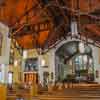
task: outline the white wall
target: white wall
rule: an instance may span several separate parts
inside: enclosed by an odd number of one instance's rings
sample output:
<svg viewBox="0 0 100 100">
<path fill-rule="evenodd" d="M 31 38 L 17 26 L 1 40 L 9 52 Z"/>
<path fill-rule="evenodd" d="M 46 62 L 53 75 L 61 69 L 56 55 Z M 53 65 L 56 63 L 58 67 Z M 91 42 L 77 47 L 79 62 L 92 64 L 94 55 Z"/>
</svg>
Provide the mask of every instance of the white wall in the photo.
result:
<svg viewBox="0 0 100 100">
<path fill-rule="evenodd" d="M 100 49 L 99 48 L 94 46 L 95 47 L 91 46 L 93 51 L 93 55 L 94 63 L 94 67 L 95 79 L 96 82 L 100 83 L 100 61 L 98 60 L 100 60 L 99 56 L 100 58 Z M 99 74 L 98 77 L 99 75 L 98 79 L 96 76 L 96 72 L 95 74 L 96 70 L 98 70 Z"/>
</svg>

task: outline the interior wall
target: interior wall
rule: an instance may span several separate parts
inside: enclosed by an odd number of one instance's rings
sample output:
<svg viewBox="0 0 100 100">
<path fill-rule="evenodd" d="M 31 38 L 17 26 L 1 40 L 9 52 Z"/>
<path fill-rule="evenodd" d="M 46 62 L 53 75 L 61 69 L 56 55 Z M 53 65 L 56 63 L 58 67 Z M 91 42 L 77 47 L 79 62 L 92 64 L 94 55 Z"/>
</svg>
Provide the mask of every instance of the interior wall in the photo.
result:
<svg viewBox="0 0 100 100">
<path fill-rule="evenodd" d="M 1 53 L 2 53 L 0 57 L 0 64 L 9 64 L 9 58 L 10 44 L 10 39 L 8 38 L 9 28 L 3 24 L 1 22 L 0 24 L 0 32 L 3 36 L 2 47 Z"/>
<path fill-rule="evenodd" d="M 49 73 L 48 80 L 49 81 L 54 81 L 55 79 L 54 77 L 52 80 L 51 76 L 52 71 L 53 72 L 53 76 L 55 76 L 54 73 L 55 69 L 54 64 L 55 59 L 54 61 L 55 57 L 54 59 L 54 53 L 53 49 L 49 51 L 44 54 L 40 55 L 41 54 L 38 54 L 36 49 L 31 49 L 33 50 L 28 50 L 28 57 L 26 58 L 38 58 L 38 67 L 37 65 L 38 68 L 39 80 L 41 83 L 42 85 L 43 83 L 43 74 L 44 72 L 48 72 Z M 25 60 L 24 58 L 22 64 L 23 70 L 24 71 L 25 64 Z M 45 61 L 45 65 L 43 67 L 41 63 L 42 59 L 43 60 Z"/>
<path fill-rule="evenodd" d="M 56 57 L 55 53 L 58 48 L 63 44 L 70 41 L 73 41 L 69 39 L 67 40 L 62 41 L 59 45 L 58 45 L 54 48 L 50 49 L 47 53 L 43 55 L 39 55 L 36 50 L 32 50 L 28 51 L 28 58 L 30 58 L 34 57 L 32 58 L 37 57 L 38 59 L 38 66 L 39 70 L 38 71 L 40 80 L 43 85 L 43 72 L 46 72 L 44 71 L 49 72 L 49 81 L 51 81 L 55 82 L 55 81 L 57 77 L 56 74 L 57 76 L 56 71 L 56 62 L 55 61 Z M 94 66 L 95 80 L 96 82 L 100 82 L 100 68 L 98 67 L 100 67 L 99 60 L 99 56 L 98 56 L 100 52 L 98 48 L 94 46 L 91 46 L 91 47 L 93 51 Z M 41 60 L 44 59 L 45 61 L 45 65 L 49 67 L 43 68 L 45 67 L 41 66 Z M 95 71 L 98 70 L 99 72 L 99 77 L 97 78 L 96 79 L 96 75 Z M 53 73 L 53 78 L 52 80 L 51 73 Z M 23 65 L 24 67 L 24 64 Z"/>
</svg>

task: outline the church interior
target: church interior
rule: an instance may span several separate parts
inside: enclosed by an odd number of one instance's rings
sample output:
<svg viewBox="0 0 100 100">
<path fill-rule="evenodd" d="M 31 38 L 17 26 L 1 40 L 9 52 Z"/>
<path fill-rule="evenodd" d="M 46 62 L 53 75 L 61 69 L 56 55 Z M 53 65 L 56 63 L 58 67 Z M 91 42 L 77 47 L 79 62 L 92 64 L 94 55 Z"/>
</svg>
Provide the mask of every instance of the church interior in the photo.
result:
<svg viewBox="0 0 100 100">
<path fill-rule="evenodd" d="M 100 0 L 0 0 L 0 100 L 91 100 L 100 100 Z"/>
</svg>

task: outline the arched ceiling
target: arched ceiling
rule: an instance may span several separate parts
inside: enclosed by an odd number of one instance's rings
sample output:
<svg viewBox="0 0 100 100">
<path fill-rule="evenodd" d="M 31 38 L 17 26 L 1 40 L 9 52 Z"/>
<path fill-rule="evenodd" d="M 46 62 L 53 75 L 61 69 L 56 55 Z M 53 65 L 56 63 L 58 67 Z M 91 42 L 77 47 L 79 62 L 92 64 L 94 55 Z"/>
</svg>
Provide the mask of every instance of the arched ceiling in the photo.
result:
<svg viewBox="0 0 100 100">
<path fill-rule="evenodd" d="M 11 32 L 10 37 L 14 38 L 18 43 L 21 47 L 27 49 L 40 47 L 43 48 L 48 47 L 56 43 L 56 41 L 60 40 L 61 38 L 65 38 L 70 35 L 68 34 L 70 30 L 70 21 L 73 15 L 80 23 L 81 33 L 81 34 L 91 39 L 97 43 L 100 44 L 100 0 L 0 0 L 0 22 L 1 22 L 9 26 L 11 30 Z M 80 13 L 80 19 L 78 18 L 79 16 Z"/>
</svg>

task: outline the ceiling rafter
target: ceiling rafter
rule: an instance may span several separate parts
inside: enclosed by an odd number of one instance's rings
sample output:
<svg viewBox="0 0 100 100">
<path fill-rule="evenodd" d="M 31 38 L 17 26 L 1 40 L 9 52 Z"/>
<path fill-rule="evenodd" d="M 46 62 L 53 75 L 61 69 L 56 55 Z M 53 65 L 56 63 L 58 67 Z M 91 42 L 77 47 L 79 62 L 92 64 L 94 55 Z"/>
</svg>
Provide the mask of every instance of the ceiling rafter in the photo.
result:
<svg viewBox="0 0 100 100">
<path fill-rule="evenodd" d="M 79 6 L 78 3 L 77 2 L 78 0 L 41 0 L 27 0 L 27 2 L 24 2 L 24 0 L 19 0 L 17 3 L 16 0 L 12 0 L 14 2 L 11 2 L 11 0 L 6 0 L 6 6 L 5 4 L 4 9 L 2 5 L 0 6 L 2 11 L 3 11 L 4 15 L 0 16 L 0 20 L 1 20 L 4 22 L 8 23 L 8 25 L 11 25 L 12 30 L 11 37 L 14 36 L 13 38 L 20 38 L 17 40 L 21 41 L 21 39 L 25 36 L 26 38 L 28 34 L 28 37 L 32 36 L 32 38 L 31 38 L 33 42 L 32 42 L 29 39 L 24 41 L 25 42 L 20 42 L 20 44 L 23 43 L 26 45 L 28 41 L 30 41 L 29 43 L 33 43 L 33 45 L 35 45 L 34 43 L 37 38 L 43 37 L 44 42 L 40 43 L 40 41 L 36 41 L 39 43 L 37 44 L 42 46 L 40 47 L 45 47 L 45 45 L 51 46 L 61 39 L 66 37 L 69 36 L 70 30 L 69 31 L 70 26 L 70 22 L 71 18 L 70 17 L 74 16 L 78 22 L 79 13 L 80 13 L 80 21 L 79 19 L 81 26 L 80 24 L 81 31 L 84 30 L 84 25 L 90 24 L 90 25 L 94 23 L 95 24 L 99 25 L 100 19 L 99 15 L 97 15 L 98 11 L 100 8 L 99 6 L 100 2 L 99 0 L 95 0 L 95 3 L 93 0 L 89 0 L 85 1 L 86 0 L 79 0 Z M 99 41 L 99 34 L 96 30 L 97 30 L 95 26 L 95 29 L 93 32 L 89 30 L 88 34 L 88 38 L 90 38 L 94 41 L 99 44 L 97 41 Z M 44 29 L 43 30 L 38 28 L 38 31 L 36 31 L 33 27 L 37 26 L 40 27 L 39 24 L 40 23 L 42 22 L 44 25 L 46 20 L 50 21 L 49 25 L 51 25 L 50 28 L 48 27 Z M 27 26 L 26 24 L 28 24 L 32 27 L 31 31 L 25 32 L 24 27 L 26 30 Z M 45 30 L 49 30 L 48 36 L 46 32 L 44 32 Z M 21 11 L 18 11 L 17 6 L 19 7 Z M 43 31 L 42 33 L 39 33 L 39 31 Z M 16 6 L 15 8 L 13 4 L 17 5 Z M 79 11 L 78 7 L 78 5 L 80 9 L 80 11 Z M 29 46 L 33 48 L 35 46 Z M 23 7 L 20 8 L 21 4 Z M 27 46 L 22 45 L 24 46 L 22 47 L 27 47 Z M 36 37 L 33 36 L 36 34 Z M 6 16 L 8 13 L 8 17 Z M 85 20 L 84 21 L 84 22 L 81 21 Z M 87 35 L 86 32 L 85 35 Z M 29 2 L 31 3 L 26 3 Z M 8 6 L 8 11 L 7 9 Z M 15 10 L 16 12 L 13 11 Z M 13 8 L 15 9 L 11 9 Z M 5 17 L 5 21 L 4 19 Z M 86 23 L 85 21 L 86 19 Z M 26 20 L 27 19 L 29 20 Z M 43 43 L 45 44 L 42 44 Z"/>
</svg>

